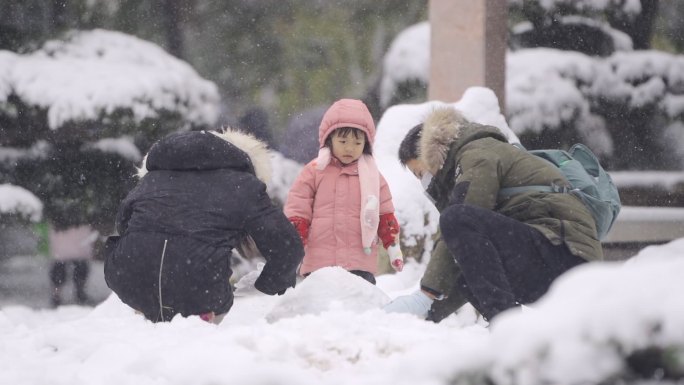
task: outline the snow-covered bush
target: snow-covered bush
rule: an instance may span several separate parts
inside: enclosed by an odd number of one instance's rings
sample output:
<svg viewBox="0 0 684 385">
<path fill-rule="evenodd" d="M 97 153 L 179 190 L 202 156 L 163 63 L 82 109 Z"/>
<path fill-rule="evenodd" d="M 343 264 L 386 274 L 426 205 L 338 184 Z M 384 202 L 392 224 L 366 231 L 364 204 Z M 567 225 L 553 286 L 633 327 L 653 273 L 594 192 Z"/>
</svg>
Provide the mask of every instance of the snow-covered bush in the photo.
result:
<svg viewBox="0 0 684 385">
<path fill-rule="evenodd" d="M 602 12 L 606 11 L 621 12 L 626 14 L 633 15 L 640 13 L 642 9 L 640 0 L 532 0 L 507 0 L 512 7 L 525 7 L 523 6 L 537 7 L 551 14 L 561 11 L 588 12 Z"/>
<path fill-rule="evenodd" d="M 548 25 L 535 26 L 532 22 L 522 22 L 514 26 L 510 32 L 509 44 L 513 50 L 526 48 L 549 47 L 565 50 L 576 51 L 593 56 L 608 56 L 617 51 L 630 51 L 634 47 L 631 38 L 625 33 L 611 27 L 608 23 L 581 16 L 572 15 L 560 17 Z"/>
<path fill-rule="evenodd" d="M 33 194 L 24 188 L 7 183 L 0 184 L 0 264 L 6 256 L 10 256 L 22 249 L 16 245 L 26 243 L 17 240 L 15 228 L 19 227 L 26 227 L 41 220 L 43 212 L 43 203 Z"/>
<path fill-rule="evenodd" d="M 103 30 L 73 31 L 62 39 L 49 41 L 36 51 L 22 55 L 0 50 L 0 134 L 0 146 L 25 146 L 37 136 L 46 136 L 52 133 L 59 136 L 77 137 L 81 140 L 132 135 L 138 145 L 150 144 L 148 137 L 182 129 L 201 128 L 213 125 L 217 118 L 219 97 L 217 88 L 213 83 L 201 78 L 188 64 L 173 57 L 154 44 L 123 33 Z"/>
<path fill-rule="evenodd" d="M 33 194 L 29 191 L 21 187 L 8 184 L 0 184 L 0 226 L 11 219 L 24 220 L 35 222 L 41 220 L 43 206 L 42 202 Z"/>
<path fill-rule="evenodd" d="M 0 50 L 0 152 L 7 154 L 0 161 L 0 181 L 23 186 L 38 196 L 44 202 L 44 218 L 60 227 L 88 223 L 110 230 L 118 204 L 134 183 L 135 166 L 152 143 L 168 133 L 180 130 L 212 128 L 218 116 L 219 94 L 214 84 L 202 78 L 186 63 L 168 54 L 156 45 L 119 32 L 94 30 L 70 32 L 61 39 L 46 42 L 40 49 L 24 54 Z"/>
<path fill-rule="evenodd" d="M 592 148 L 611 169 L 681 169 L 684 165 L 684 134 L 681 123 L 684 116 L 684 56 L 652 50 L 630 51 L 628 36 L 589 19 L 573 18 L 568 16 L 562 20 L 588 24 L 593 23 L 611 33 L 613 44 L 619 49 L 607 57 L 591 56 L 579 52 L 546 48 L 528 48 L 508 52 L 506 67 L 506 116 L 514 132 L 519 135 L 522 143 L 529 148 L 545 148 L 568 147 L 576 142 L 583 142 Z M 380 98 L 383 108 L 405 101 L 412 93 L 401 90 L 413 84 L 413 94 L 424 92 L 429 80 L 429 53 L 430 28 L 428 23 L 421 23 L 407 29 L 397 36 L 385 57 Z M 601 9 L 619 6 L 622 12 L 639 12 L 638 2 L 603 1 L 599 2 L 577 2 L 575 6 Z M 539 3 L 560 6 L 568 2 L 556 1 Z"/>
<path fill-rule="evenodd" d="M 573 141 L 582 141 L 609 160 L 613 168 L 680 168 L 684 166 L 684 158 L 679 150 L 684 143 L 678 124 L 684 116 L 684 56 L 655 51 L 618 52 L 606 58 L 591 57 L 577 52 L 540 48 L 509 52 L 507 56 L 507 114 L 512 129 L 520 136 L 523 143 L 533 148 L 571 145 Z"/>
<path fill-rule="evenodd" d="M 430 62 L 430 26 L 428 22 L 423 22 L 414 25 L 404 30 L 393 40 L 383 60 L 383 74 L 380 87 L 380 104 L 383 109 L 395 104 L 409 103 L 414 96 L 418 95 L 425 97 L 429 80 Z"/>
</svg>

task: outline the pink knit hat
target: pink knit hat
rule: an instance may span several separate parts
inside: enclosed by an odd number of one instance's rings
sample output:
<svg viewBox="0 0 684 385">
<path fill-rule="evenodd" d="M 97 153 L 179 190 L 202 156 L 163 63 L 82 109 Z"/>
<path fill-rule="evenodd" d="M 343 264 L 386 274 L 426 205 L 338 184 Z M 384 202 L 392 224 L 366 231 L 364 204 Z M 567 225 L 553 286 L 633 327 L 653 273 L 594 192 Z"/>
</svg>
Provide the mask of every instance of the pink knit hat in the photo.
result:
<svg viewBox="0 0 684 385">
<path fill-rule="evenodd" d="M 325 113 L 319 127 L 319 140 L 320 148 L 316 163 L 317 169 L 322 170 L 328 165 L 331 159 L 331 150 L 325 146 L 326 139 L 335 129 L 343 127 L 351 127 L 361 129 L 366 135 L 370 145 L 373 145 L 376 131 L 372 116 L 364 103 L 360 100 L 348 99 L 341 99 L 334 103 Z M 362 236 L 362 243 L 366 254 L 371 254 L 371 248 L 375 242 L 379 219 L 379 172 L 372 156 L 364 154 L 358 159 L 358 167 L 362 204 L 360 215 Z"/>
</svg>

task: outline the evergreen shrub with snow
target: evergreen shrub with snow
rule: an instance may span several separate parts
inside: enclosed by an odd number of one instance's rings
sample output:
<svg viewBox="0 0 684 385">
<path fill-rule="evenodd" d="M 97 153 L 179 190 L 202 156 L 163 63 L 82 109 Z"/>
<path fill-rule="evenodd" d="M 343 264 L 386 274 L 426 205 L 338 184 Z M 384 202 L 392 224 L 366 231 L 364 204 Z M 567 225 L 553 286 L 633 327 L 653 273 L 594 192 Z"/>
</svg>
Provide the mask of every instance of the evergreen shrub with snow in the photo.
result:
<svg viewBox="0 0 684 385">
<path fill-rule="evenodd" d="M 572 1 L 534 1 L 510 0 L 511 10 L 519 9 L 528 20 L 513 26 L 509 34 L 511 47 L 507 54 L 506 77 L 506 116 L 511 128 L 527 148 L 568 148 L 576 142 L 586 143 L 598 155 L 609 169 L 682 170 L 684 164 L 684 56 L 653 50 L 634 50 L 631 37 L 608 24 L 633 19 L 643 10 L 638 0 Z M 380 94 L 382 107 L 413 101 L 416 95 L 424 94 L 429 80 L 430 40 L 430 25 L 426 22 L 411 26 L 398 35 L 385 56 Z M 589 41 L 577 35 L 581 29 Z M 549 38 L 556 34 L 564 39 Z"/>
<path fill-rule="evenodd" d="M 219 94 L 215 85 L 199 76 L 188 64 L 173 57 L 156 45 L 122 33 L 103 30 L 71 31 L 62 38 L 46 42 L 40 49 L 23 54 L 0 50 L 0 183 L 10 183 L 27 188 L 43 201 L 45 218 L 59 228 L 87 223 L 111 232 L 117 206 L 134 183 L 133 177 L 144 153 L 154 141 L 173 131 L 212 128 L 218 117 Z"/>
</svg>

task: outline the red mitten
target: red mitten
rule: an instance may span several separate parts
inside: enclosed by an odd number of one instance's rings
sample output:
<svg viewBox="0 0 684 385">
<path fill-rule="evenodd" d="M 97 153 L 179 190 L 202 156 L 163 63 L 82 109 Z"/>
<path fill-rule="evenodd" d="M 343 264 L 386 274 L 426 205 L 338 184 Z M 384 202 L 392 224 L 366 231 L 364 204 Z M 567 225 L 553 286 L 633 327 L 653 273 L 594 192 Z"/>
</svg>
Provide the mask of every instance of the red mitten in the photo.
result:
<svg viewBox="0 0 684 385">
<path fill-rule="evenodd" d="M 287 219 L 289 219 L 296 229 L 299 234 L 301 239 L 304 246 L 306 246 L 308 238 L 309 226 L 309 221 L 301 217 L 291 217 Z"/>
<path fill-rule="evenodd" d="M 382 242 L 385 249 L 387 249 L 396 242 L 396 236 L 399 232 L 399 227 L 398 222 L 396 218 L 393 213 L 388 213 L 380 216 L 379 220 L 378 231 L 378 236 Z"/>
</svg>

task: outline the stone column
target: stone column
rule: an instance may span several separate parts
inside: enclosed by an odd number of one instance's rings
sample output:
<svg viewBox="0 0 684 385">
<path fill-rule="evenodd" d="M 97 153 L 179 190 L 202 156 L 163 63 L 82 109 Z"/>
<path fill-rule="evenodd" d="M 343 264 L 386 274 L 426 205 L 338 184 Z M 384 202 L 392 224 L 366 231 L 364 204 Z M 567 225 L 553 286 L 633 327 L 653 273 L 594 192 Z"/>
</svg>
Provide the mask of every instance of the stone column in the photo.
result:
<svg viewBox="0 0 684 385">
<path fill-rule="evenodd" d="M 431 27 L 431 47 L 430 76 L 428 94 L 429 100 L 441 100 L 447 102 L 457 101 L 469 86 L 484 86 L 492 89 L 498 97 L 502 111 L 505 106 L 505 60 L 507 33 L 507 19 L 508 15 L 507 0 L 429 0 L 429 19 Z"/>
</svg>

